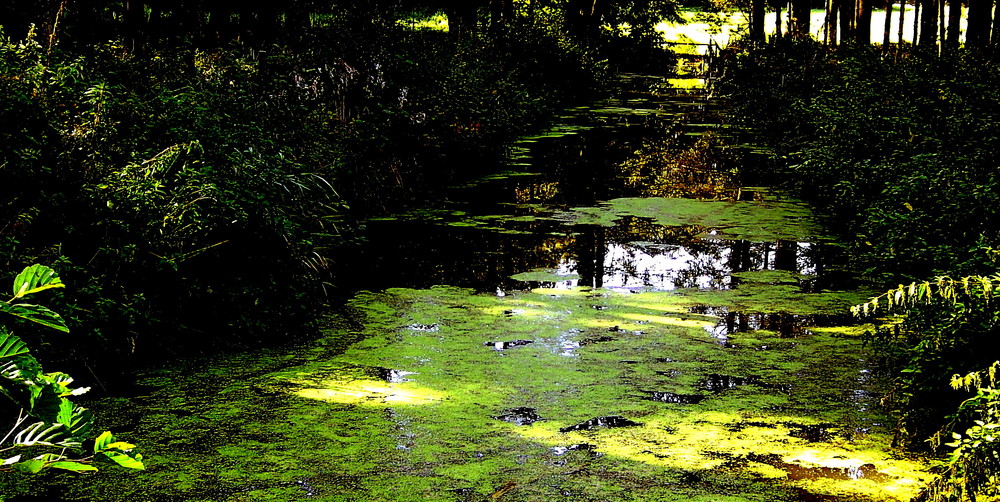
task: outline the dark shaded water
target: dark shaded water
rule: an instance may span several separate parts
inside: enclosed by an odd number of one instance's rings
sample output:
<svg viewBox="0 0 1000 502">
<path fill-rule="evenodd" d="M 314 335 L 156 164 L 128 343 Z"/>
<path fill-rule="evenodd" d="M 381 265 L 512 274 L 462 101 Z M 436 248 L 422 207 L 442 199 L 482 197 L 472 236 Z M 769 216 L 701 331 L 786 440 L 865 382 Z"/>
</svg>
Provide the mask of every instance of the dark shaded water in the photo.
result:
<svg viewBox="0 0 1000 502">
<path fill-rule="evenodd" d="M 624 215 L 612 226 L 573 224 L 555 218 L 552 213 L 616 198 L 654 196 L 649 187 L 660 187 L 659 195 L 704 197 L 707 192 L 721 197 L 753 199 L 755 190 L 740 187 L 737 175 L 726 175 L 726 181 L 706 181 L 706 172 L 736 173 L 743 163 L 757 161 L 754 151 L 726 146 L 726 142 L 737 143 L 720 122 L 721 105 L 710 99 L 705 89 L 673 88 L 660 77 L 625 76 L 615 98 L 567 112 L 548 133 L 516 143 L 508 163 L 497 174 L 465 182 L 447 189 L 412 213 L 368 222 L 369 240 L 357 256 L 349 259 L 342 282 L 368 289 L 391 287 L 427 287 L 437 284 L 463 286 L 486 292 L 516 290 L 539 284 L 633 289 L 728 288 L 737 284 L 733 272 L 778 269 L 809 275 L 807 287 L 818 289 L 850 282 L 850 274 L 840 268 L 842 249 L 828 242 L 763 241 L 704 238 L 707 229 L 691 225 L 663 226 L 646 219 Z M 711 130 L 716 143 L 678 172 L 665 172 L 659 164 L 622 167 L 622 162 L 641 151 L 661 151 L 678 157 Z M 573 279 L 529 282 L 512 279 L 513 275 L 542 268 Z"/>
</svg>

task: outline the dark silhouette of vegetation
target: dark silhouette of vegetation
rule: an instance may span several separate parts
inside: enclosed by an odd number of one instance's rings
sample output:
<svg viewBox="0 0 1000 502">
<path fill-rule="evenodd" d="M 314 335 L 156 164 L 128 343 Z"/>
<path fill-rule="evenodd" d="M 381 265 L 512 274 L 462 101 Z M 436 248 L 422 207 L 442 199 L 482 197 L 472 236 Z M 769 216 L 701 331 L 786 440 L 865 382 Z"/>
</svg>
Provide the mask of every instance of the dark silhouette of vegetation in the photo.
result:
<svg viewBox="0 0 1000 502">
<path fill-rule="evenodd" d="M 866 316 L 886 308 L 899 316 L 882 320 L 867 341 L 895 383 L 883 400 L 898 416 L 898 442 L 914 448 L 929 444 L 953 449 L 942 467 L 943 476 L 923 495 L 925 500 L 965 500 L 978 495 L 995 495 L 997 478 L 995 429 L 998 425 L 992 369 L 997 355 L 991 348 L 1000 329 L 995 290 L 1000 194 L 996 172 L 1000 154 L 993 146 L 1000 133 L 1000 93 L 995 85 L 998 68 L 978 48 L 955 49 L 945 57 L 920 49 L 890 57 L 869 46 L 830 47 L 816 42 L 776 39 L 763 48 L 730 56 L 724 89 L 734 106 L 732 117 L 773 148 L 771 159 L 750 175 L 769 181 L 787 180 L 787 186 L 819 206 L 849 243 L 854 265 L 870 283 L 892 290 L 856 310 Z M 948 385 L 955 374 L 970 375 L 962 384 Z M 959 280 L 946 279 L 946 275 L 965 277 Z"/>
<path fill-rule="evenodd" d="M 592 95 L 607 73 L 608 59 L 642 50 L 645 60 L 666 52 L 651 43 L 652 23 L 669 14 L 670 2 L 598 2 L 606 21 L 634 23 L 632 33 L 576 31 L 572 2 L 402 2 L 235 2 L 218 0 L 128 1 L 6 1 L 0 8 L 0 261 L 8 269 L 33 260 L 56 266 L 73 289 L 57 306 L 87 343 L 44 356 L 97 373 L 109 385 L 134 362 L 307 336 L 315 326 L 315 306 L 337 290 L 337 251 L 364 237 L 359 219 L 394 208 L 459 178 L 472 176 L 515 137 L 544 123 L 558 106 Z M 453 23 L 451 33 L 419 28 L 420 19 L 443 11 Z M 101 365 L 109 352 L 123 357 L 122 365 Z"/>
</svg>

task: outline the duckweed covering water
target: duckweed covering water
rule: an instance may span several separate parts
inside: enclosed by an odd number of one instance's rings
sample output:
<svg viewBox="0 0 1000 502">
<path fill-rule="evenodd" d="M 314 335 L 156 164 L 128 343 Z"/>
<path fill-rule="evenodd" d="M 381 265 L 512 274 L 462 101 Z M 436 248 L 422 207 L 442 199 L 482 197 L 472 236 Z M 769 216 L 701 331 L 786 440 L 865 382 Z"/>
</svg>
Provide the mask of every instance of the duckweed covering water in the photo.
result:
<svg viewBox="0 0 1000 502">
<path fill-rule="evenodd" d="M 713 309 L 699 309 L 702 291 L 627 293 L 586 289 L 542 289 L 497 297 L 450 286 L 423 290 L 395 289 L 382 293 L 360 293 L 351 303 L 352 311 L 312 347 L 287 356 L 266 352 L 192 368 L 188 378 L 149 376 L 142 383 L 149 391 L 135 399 L 98 403 L 104 410 L 118 410 L 115 427 L 142 438 L 150 469 L 139 474 L 99 474 L 60 490 L 62 497 L 98 500 L 603 500 L 800 500 L 803 492 L 844 500 L 905 500 L 915 493 L 924 475 L 921 464 L 892 455 L 857 336 L 864 326 L 811 327 L 792 339 L 766 329 L 730 333 L 724 345 L 710 333 L 721 317 L 697 311 L 762 310 L 778 300 L 755 304 L 751 294 Z M 842 294 L 799 294 L 799 307 L 788 314 L 817 316 L 844 299 Z M 500 340 L 533 341 L 496 350 L 489 344 Z M 687 399 L 652 399 L 669 395 Z"/>
</svg>

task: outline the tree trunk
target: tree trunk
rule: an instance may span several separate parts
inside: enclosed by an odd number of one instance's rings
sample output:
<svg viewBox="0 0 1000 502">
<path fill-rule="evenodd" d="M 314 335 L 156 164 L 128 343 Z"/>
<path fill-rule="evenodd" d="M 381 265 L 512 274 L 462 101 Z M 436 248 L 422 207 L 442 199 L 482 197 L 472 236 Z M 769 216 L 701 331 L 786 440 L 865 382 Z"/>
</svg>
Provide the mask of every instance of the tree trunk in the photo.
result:
<svg viewBox="0 0 1000 502">
<path fill-rule="evenodd" d="M 991 42 L 995 53 L 1000 53 L 1000 5 L 997 6 L 997 11 L 994 16 L 993 20 Z"/>
<path fill-rule="evenodd" d="M 142 39 L 143 23 L 145 15 L 144 3 L 140 0 L 124 0 L 123 4 L 124 12 L 123 18 L 124 22 L 126 48 L 127 47 L 135 53 L 142 53 Z"/>
<path fill-rule="evenodd" d="M 950 0 L 949 4 L 948 23 L 948 27 L 946 37 L 946 47 L 953 49 L 958 47 L 960 42 L 961 9 L 962 5 L 961 0 Z"/>
<path fill-rule="evenodd" d="M 448 21 L 449 31 L 453 39 L 460 41 L 466 39 L 470 34 L 474 32 L 478 23 L 477 9 L 476 6 L 462 5 L 462 6 L 449 9 L 446 11 Z"/>
<path fill-rule="evenodd" d="M 750 25 L 749 37 L 752 43 L 763 43 L 765 40 L 765 28 L 764 23 L 766 11 L 766 0 L 751 0 Z"/>
<path fill-rule="evenodd" d="M 925 47 L 932 47 L 936 45 L 938 32 L 937 27 L 937 17 L 938 11 L 937 4 L 937 0 L 921 0 L 920 32 L 919 45 Z"/>
<path fill-rule="evenodd" d="M 792 0 L 792 20 L 790 23 L 789 31 L 795 38 L 805 38 L 810 36 L 811 26 L 811 3 L 807 0 Z"/>
<path fill-rule="evenodd" d="M 840 19 L 840 37 L 842 41 L 854 40 L 855 0 L 835 0 L 839 7 L 838 7 Z"/>
<path fill-rule="evenodd" d="M 891 36 L 891 24 L 893 8 L 894 5 L 893 0 L 886 0 L 885 17 L 883 33 L 883 52 L 887 51 L 890 44 Z"/>
<path fill-rule="evenodd" d="M 825 19 L 826 29 L 826 43 L 830 45 L 836 45 L 838 36 L 837 25 L 837 17 L 834 0 L 826 0 L 826 15 Z"/>
<path fill-rule="evenodd" d="M 971 47 L 984 48 L 989 45 L 990 39 L 992 19 L 991 15 L 993 6 L 992 0 L 969 0 L 969 5 L 967 29 L 966 34 L 966 46 Z"/>
<path fill-rule="evenodd" d="M 780 4 L 776 8 L 775 34 L 776 38 L 782 38 L 782 8 Z"/>
<path fill-rule="evenodd" d="M 915 46 L 919 40 L 920 22 L 920 16 L 922 4 L 922 0 L 915 0 L 914 7 L 914 18 L 913 23 L 912 42 Z"/>
<path fill-rule="evenodd" d="M 855 39 L 858 43 L 867 45 L 871 43 L 872 28 L 871 24 L 873 0 L 857 0 L 858 9 L 856 23 L 856 28 Z"/>
</svg>

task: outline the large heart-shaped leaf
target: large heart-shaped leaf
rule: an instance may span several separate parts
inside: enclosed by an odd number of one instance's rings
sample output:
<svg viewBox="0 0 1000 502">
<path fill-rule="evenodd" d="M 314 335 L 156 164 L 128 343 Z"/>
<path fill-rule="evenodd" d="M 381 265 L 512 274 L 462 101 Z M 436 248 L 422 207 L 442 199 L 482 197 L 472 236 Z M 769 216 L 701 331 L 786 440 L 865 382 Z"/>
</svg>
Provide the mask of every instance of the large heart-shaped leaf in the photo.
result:
<svg viewBox="0 0 1000 502">
<path fill-rule="evenodd" d="M 6 302 L 0 301 L 0 312 L 4 312 L 57 330 L 68 333 L 69 329 L 60 315 L 48 308 L 43 306 L 27 304 L 13 304 Z"/>
<path fill-rule="evenodd" d="M 36 264 L 25 268 L 15 279 L 13 287 L 14 298 L 18 298 L 52 288 L 62 288 L 64 285 L 56 272 L 49 267 Z"/>
</svg>

